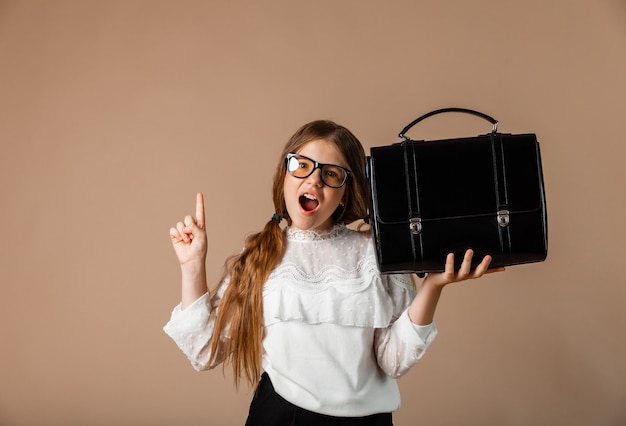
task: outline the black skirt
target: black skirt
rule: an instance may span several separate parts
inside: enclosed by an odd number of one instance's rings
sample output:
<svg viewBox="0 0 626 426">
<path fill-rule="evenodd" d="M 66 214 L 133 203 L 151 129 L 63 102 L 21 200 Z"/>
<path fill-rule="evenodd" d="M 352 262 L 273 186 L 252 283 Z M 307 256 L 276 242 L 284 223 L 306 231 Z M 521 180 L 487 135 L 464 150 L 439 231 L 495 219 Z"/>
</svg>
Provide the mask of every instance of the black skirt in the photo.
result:
<svg viewBox="0 0 626 426">
<path fill-rule="evenodd" d="M 252 426 L 392 426 L 392 413 L 383 413 L 360 417 L 337 417 L 321 414 L 306 410 L 290 403 L 276 393 L 267 373 L 263 373 L 261 380 L 256 390 L 250 406 L 249 414 L 245 426 Z"/>
</svg>

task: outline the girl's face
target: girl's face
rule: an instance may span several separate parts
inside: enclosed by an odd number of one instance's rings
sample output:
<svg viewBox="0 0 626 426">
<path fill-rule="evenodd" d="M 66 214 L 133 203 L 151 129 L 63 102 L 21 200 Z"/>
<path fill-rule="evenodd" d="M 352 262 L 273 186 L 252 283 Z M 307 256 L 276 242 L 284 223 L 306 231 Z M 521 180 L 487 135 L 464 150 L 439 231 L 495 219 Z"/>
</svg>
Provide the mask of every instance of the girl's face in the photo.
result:
<svg viewBox="0 0 626 426">
<path fill-rule="evenodd" d="M 284 194 L 286 207 L 292 222 L 291 226 L 303 230 L 328 230 L 334 225 L 332 215 L 340 204 L 343 204 L 346 185 L 339 188 L 331 188 L 323 183 L 321 177 L 321 171 L 318 167 L 310 176 L 303 178 L 298 178 L 291 175 L 287 172 L 284 179 Z M 305 144 L 297 153 L 320 163 L 338 165 L 347 169 L 348 165 L 343 156 L 333 143 L 320 139 L 316 139 Z"/>
</svg>

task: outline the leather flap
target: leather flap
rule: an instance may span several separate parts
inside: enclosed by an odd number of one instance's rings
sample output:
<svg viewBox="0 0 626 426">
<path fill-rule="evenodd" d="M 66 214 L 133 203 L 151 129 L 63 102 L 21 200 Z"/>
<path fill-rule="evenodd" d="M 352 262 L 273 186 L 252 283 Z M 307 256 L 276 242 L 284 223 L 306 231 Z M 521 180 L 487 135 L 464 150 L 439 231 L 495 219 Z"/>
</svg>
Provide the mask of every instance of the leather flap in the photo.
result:
<svg viewBox="0 0 626 426">
<path fill-rule="evenodd" d="M 534 134 L 513 135 L 503 134 L 494 134 L 474 137 L 431 141 L 408 141 L 386 146 L 370 148 L 369 172 L 373 200 L 372 207 L 374 219 L 383 224 L 408 223 L 411 217 L 420 217 L 423 223 L 469 217 L 493 216 L 504 206 L 513 215 L 542 209 L 544 204 L 539 146 Z"/>
</svg>

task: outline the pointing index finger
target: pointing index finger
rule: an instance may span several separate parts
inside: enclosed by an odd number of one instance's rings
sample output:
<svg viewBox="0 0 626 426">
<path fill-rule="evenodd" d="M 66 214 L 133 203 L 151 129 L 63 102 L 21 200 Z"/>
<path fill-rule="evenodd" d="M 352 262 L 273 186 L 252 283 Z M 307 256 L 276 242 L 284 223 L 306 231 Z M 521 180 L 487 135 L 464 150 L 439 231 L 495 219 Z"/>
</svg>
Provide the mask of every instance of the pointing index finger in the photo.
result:
<svg viewBox="0 0 626 426">
<path fill-rule="evenodd" d="M 198 193 L 196 199 L 196 222 L 199 227 L 203 229 L 205 224 L 205 220 L 204 203 L 203 195 L 202 193 Z"/>
</svg>

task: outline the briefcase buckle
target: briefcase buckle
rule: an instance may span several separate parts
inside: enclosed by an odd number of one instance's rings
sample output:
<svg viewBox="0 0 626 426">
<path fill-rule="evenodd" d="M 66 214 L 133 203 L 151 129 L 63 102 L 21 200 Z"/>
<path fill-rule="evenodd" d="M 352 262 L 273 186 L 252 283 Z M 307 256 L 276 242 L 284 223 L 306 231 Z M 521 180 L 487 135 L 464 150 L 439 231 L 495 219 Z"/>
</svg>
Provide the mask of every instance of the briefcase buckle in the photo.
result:
<svg viewBox="0 0 626 426">
<path fill-rule="evenodd" d="M 500 227 L 506 227 L 509 225 L 510 221 L 510 214 L 509 210 L 499 210 L 497 214 L 497 220 Z"/>
<path fill-rule="evenodd" d="M 412 234 L 416 235 L 420 234 L 422 229 L 421 218 L 417 217 L 415 218 L 410 218 L 409 223 L 409 228 Z"/>
</svg>

